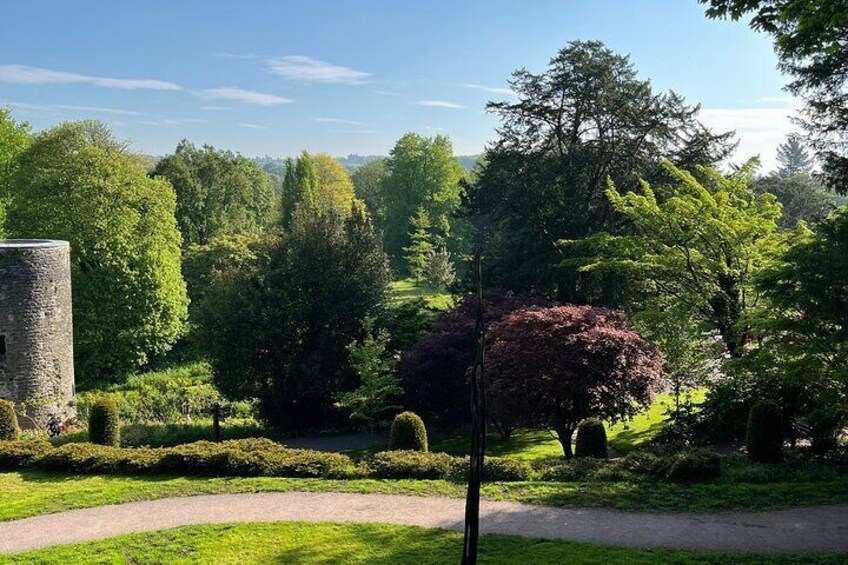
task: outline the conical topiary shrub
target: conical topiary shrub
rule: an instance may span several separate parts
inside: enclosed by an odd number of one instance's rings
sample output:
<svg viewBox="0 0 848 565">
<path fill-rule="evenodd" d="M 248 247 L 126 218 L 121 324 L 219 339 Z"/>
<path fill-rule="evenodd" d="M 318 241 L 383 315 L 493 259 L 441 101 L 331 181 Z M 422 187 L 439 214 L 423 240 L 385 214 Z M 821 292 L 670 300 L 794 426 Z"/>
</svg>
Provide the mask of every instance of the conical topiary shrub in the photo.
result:
<svg viewBox="0 0 848 565">
<path fill-rule="evenodd" d="M 89 423 L 89 441 L 95 444 L 120 447 L 120 423 L 117 404 L 111 397 L 102 397 L 90 408 Z"/>
<path fill-rule="evenodd" d="M 783 422 L 780 407 L 771 402 L 758 402 L 752 406 L 749 415 L 746 438 L 748 457 L 751 461 L 759 463 L 776 463 L 782 460 L 783 433 Z"/>
<path fill-rule="evenodd" d="M 428 452 L 428 442 L 426 428 L 422 420 L 417 414 L 408 411 L 397 415 L 391 425 L 389 450 L 411 450 L 424 452 Z"/>
<path fill-rule="evenodd" d="M 12 441 L 18 439 L 20 431 L 16 414 L 15 407 L 13 402 L 0 399 L 0 441 Z"/>
<path fill-rule="evenodd" d="M 607 458 L 608 454 L 606 433 L 603 422 L 594 418 L 589 418 L 581 422 L 577 430 L 575 452 L 575 457 Z"/>
</svg>

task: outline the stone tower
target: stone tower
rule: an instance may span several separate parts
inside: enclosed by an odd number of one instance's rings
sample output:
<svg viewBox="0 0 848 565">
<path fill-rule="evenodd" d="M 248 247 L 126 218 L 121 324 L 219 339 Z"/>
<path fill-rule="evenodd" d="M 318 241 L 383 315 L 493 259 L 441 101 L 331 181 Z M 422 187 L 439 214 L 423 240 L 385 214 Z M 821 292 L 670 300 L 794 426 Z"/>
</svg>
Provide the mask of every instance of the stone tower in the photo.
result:
<svg viewBox="0 0 848 565">
<path fill-rule="evenodd" d="M 74 377 L 70 258 L 70 247 L 67 241 L 39 240 L 0 240 L 0 398 L 14 401 L 18 410 L 20 423 L 23 428 L 43 428 L 52 413 L 64 421 L 73 415 Z"/>
</svg>

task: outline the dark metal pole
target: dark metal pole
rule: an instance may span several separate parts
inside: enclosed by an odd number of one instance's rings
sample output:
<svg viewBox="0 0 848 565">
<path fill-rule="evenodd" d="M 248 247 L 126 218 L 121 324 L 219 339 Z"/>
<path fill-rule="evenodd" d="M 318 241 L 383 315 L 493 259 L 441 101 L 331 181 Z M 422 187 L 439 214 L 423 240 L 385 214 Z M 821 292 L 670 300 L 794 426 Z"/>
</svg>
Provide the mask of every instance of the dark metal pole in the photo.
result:
<svg viewBox="0 0 848 565">
<path fill-rule="evenodd" d="M 483 365 L 485 346 L 485 329 L 483 311 L 482 284 L 482 250 L 475 252 L 474 265 L 476 276 L 476 289 L 477 299 L 475 337 L 475 359 L 471 375 L 472 396 L 471 401 L 472 426 L 470 464 L 466 504 L 463 553 L 461 565 L 476 565 L 478 553 L 480 502 L 480 491 L 486 446 L 486 419 L 485 382 Z"/>
<path fill-rule="evenodd" d="M 220 422 L 222 410 L 221 404 L 216 402 L 212 407 L 213 419 L 213 440 L 216 442 L 221 442 L 221 433 Z"/>
</svg>

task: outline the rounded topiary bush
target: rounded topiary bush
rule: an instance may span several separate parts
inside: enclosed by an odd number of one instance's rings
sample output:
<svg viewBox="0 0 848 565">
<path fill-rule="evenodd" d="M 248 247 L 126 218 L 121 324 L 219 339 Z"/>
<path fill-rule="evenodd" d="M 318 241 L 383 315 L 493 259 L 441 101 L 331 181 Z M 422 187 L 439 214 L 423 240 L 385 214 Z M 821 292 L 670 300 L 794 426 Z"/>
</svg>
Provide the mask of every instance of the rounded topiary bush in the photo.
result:
<svg viewBox="0 0 848 565">
<path fill-rule="evenodd" d="M 116 447 L 120 446 L 120 423 L 117 404 L 111 397 L 104 397 L 99 399 L 92 405 L 89 415 L 89 438 L 90 442 L 96 444 Z"/>
<path fill-rule="evenodd" d="M 780 462 L 782 458 L 783 434 L 783 428 L 782 415 L 780 409 L 776 404 L 769 402 L 758 402 L 752 406 L 749 415 L 746 439 L 746 443 L 748 456 L 751 461 L 761 463 L 773 463 Z"/>
<path fill-rule="evenodd" d="M 15 411 L 14 403 L 10 401 L 0 400 L 0 441 L 12 441 L 17 439 L 20 432 L 17 417 Z"/>
<path fill-rule="evenodd" d="M 423 421 L 417 414 L 408 411 L 397 415 L 394 420 L 391 427 L 389 450 L 411 450 L 423 452 L 428 452 L 428 442 L 426 429 Z"/>
<path fill-rule="evenodd" d="M 592 417 L 581 422 L 577 430 L 575 452 L 576 457 L 607 458 L 608 454 L 606 433 L 603 423 L 599 420 Z"/>
</svg>

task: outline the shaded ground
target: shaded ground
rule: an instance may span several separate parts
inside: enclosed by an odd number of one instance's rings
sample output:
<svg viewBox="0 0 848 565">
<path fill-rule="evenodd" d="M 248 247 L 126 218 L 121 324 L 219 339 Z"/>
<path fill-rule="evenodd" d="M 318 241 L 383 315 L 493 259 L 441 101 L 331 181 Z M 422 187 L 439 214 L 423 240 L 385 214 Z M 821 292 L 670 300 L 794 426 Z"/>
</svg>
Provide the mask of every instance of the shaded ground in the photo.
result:
<svg viewBox="0 0 848 565">
<path fill-rule="evenodd" d="M 282 521 L 380 523 L 455 530 L 462 530 L 464 501 L 457 499 L 335 493 L 294 493 L 234 494 L 176 498 L 86 509 L 35 517 L 0 524 L 0 553 L 20 552 L 55 545 L 89 541 L 137 532 L 145 532 L 198 524 Z M 758 553 L 848 553 L 848 506 L 815 507 L 759 513 L 673 514 L 630 513 L 598 509 L 570 509 L 535 506 L 512 502 L 485 501 L 481 510 L 481 532 L 534 538 L 588 542 L 634 547 Z"/>
</svg>

